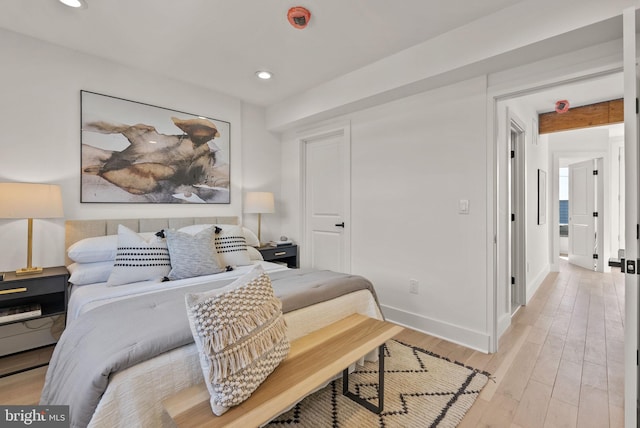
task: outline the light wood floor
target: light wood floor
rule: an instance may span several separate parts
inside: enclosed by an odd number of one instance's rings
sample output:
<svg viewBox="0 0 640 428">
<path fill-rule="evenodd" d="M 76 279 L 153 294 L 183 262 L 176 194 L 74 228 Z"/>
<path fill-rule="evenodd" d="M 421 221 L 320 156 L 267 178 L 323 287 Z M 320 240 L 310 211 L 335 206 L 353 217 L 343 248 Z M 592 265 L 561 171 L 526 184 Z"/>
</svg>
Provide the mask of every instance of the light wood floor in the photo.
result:
<svg viewBox="0 0 640 428">
<path fill-rule="evenodd" d="M 474 427 L 524 428 L 543 427 L 623 427 L 623 362 L 624 276 L 617 271 L 610 274 L 599 274 L 572 266 L 562 261 L 561 272 L 550 274 L 527 306 L 520 309 L 514 317 L 512 325 L 500 340 L 499 352 L 488 355 L 418 332 L 407 330 L 399 335 L 398 339 L 491 373 L 493 378 L 485 388 L 460 425 L 461 428 Z M 46 367 L 0 379 L 0 404 L 34 404 L 38 402 Z"/>
<path fill-rule="evenodd" d="M 487 355 L 412 331 L 407 331 L 399 338 L 492 374 L 496 382 L 489 382 L 460 425 L 461 428 L 476 427 L 523 428 L 546 427 L 573 427 L 588 428 L 623 427 L 624 347 L 624 277 L 617 268 L 613 273 L 601 274 L 575 267 L 561 259 L 561 272 L 549 274 L 528 305 L 517 312 L 508 331 L 500 339 L 498 353 Z"/>
</svg>

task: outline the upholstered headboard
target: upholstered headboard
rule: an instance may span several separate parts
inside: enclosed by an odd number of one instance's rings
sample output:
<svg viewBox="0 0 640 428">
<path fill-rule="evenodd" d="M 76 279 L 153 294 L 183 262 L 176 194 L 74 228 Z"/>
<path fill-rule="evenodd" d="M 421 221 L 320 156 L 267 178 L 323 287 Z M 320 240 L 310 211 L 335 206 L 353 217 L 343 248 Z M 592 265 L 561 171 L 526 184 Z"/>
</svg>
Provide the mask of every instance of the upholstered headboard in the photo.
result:
<svg viewBox="0 0 640 428">
<path fill-rule="evenodd" d="M 84 238 L 117 234 L 118 225 L 121 224 L 137 232 L 153 232 L 169 228 L 176 229 L 187 226 L 197 224 L 238 224 L 238 217 L 186 217 L 184 218 L 161 218 L 139 219 L 116 219 L 94 220 L 69 220 L 65 222 L 65 250 L 74 243 Z M 65 251 L 65 264 L 68 265 L 73 262 L 67 257 Z"/>
</svg>

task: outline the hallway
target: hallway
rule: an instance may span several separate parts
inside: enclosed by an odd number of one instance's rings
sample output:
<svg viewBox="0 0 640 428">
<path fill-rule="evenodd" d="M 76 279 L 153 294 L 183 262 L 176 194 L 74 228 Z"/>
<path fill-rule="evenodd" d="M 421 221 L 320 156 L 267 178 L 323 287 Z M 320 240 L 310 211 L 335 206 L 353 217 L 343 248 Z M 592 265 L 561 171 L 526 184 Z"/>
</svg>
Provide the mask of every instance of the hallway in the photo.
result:
<svg viewBox="0 0 640 428">
<path fill-rule="evenodd" d="M 616 267 L 612 273 L 598 273 L 576 267 L 561 259 L 560 272 L 549 274 L 529 304 L 519 310 L 513 319 L 512 325 L 500 340 L 500 350 L 482 368 L 494 374 L 496 383 L 489 383 L 462 423 L 461 427 L 595 427 L 623 427 L 624 379 L 624 276 Z"/>
</svg>

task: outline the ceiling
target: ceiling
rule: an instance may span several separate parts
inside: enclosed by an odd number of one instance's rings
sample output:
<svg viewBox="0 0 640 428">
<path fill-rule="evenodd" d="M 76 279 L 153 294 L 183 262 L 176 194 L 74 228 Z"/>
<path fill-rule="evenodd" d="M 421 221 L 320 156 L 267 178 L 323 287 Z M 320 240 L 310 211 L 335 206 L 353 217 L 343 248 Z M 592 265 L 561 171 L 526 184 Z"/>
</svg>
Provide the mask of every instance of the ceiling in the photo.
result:
<svg viewBox="0 0 640 428">
<path fill-rule="evenodd" d="M 0 27 L 122 64 L 209 88 L 258 105 L 270 105 L 337 77 L 521 1 L 517 0 L 404 0 L 400 2 L 385 0 L 331 0 L 295 2 L 280 0 L 86 0 L 88 8 L 72 9 L 61 4 L 56 0 L 3 0 L 0 6 Z M 292 6 L 306 6 L 312 14 L 308 27 L 304 30 L 295 29 L 287 23 L 286 12 Z M 275 73 L 271 81 L 259 81 L 254 74 L 259 69 L 267 69 Z"/>
<path fill-rule="evenodd" d="M 623 98 L 624 85 L 622 72 L 617 72 L 596 77 L 589 79 L 581 80 L 538 90 L 534 90 L 530 93 L 514 99 L 533 108 L 539 113 L 544 113 L 554 111 L 556 101 L 561 100 L 565 100 L 569 101 L 571 107 L 577 107 L 615 99 Z"/>
</svg>

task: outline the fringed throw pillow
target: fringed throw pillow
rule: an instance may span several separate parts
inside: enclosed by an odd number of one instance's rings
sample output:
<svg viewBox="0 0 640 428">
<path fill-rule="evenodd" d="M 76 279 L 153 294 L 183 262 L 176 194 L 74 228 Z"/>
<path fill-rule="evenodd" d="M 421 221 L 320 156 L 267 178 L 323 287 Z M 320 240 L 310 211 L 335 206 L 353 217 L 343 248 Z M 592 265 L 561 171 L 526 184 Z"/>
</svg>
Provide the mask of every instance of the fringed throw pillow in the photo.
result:
<svg viewBox="0 0 640 428">
<path fill-rule="evenodd" d="M 240 404 L 248 398 L 289 353 L 289 343 L 286 337 L 286 326 L 282 313 L 282 302 L 275 297 L 269 276 L 264 271 L 261 266 L 258 266 L 226 287 L 205 292 L 188 294 L 185 297 L 187 312 L 194 340 L 199 351 L 200 362 L 204 377 L 210 396 L 210 404 L 213 412 L 217 415 L 221 415 L 231 407 Z"/>
</svg>

